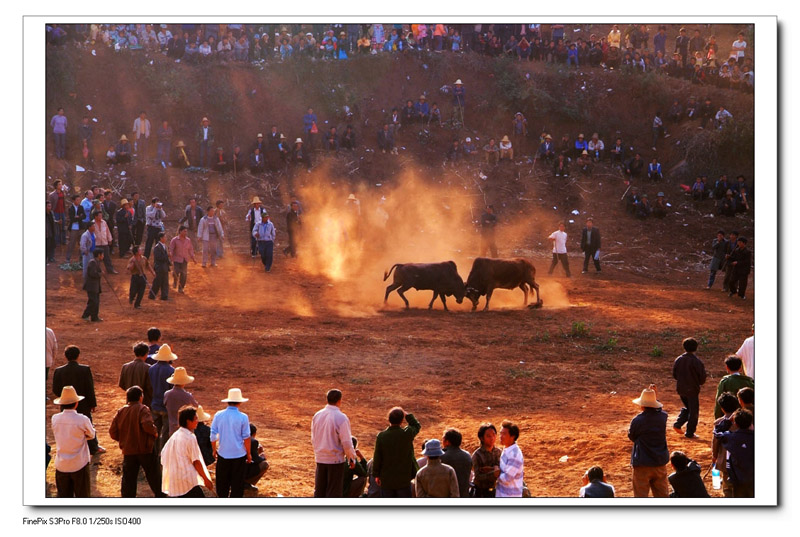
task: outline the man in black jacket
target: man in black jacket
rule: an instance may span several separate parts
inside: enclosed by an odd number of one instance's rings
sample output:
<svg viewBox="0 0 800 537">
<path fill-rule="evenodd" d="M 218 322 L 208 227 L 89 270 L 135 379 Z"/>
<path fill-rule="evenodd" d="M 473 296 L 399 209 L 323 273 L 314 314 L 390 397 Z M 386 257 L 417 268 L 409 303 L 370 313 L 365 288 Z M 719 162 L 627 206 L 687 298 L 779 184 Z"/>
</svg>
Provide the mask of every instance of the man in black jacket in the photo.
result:
<svg viewBox="0 0 800 537">
<path fill-rule="evenodd" d="M 102 272 L 101 265 L 103 261 L 104 253 L 102 249 L 96 248 L 93 253 L 94 258 L 90 260 L 87 267 L 87 273 L 83 288 L 87 293 L 87 305 L 82 315 L 83 320 L 91 319 L 92 322 L 99 322 L 103 320 L 99 317 L 99 311 L 101 287 L 100 281 Z"/>
<path fill-rule="evenodd" d="M 597 274 L 601 271 L 599 260 L 599 250 L 601 246 L 601 238 L 599 229 L 593 227 L 593 218 L 588 218 L 586 222 L 586 227 L 582 230 L 581 243 L 581 249 L 585 255 L 582 273 L 587 273 L 589 260 L 593 261 Z"/>
<path fill-rule="evenodd" d="M 683 424 L 687 425 L 685 436 L 691 439 L 697 439 L 695 433 L 699 415 L 699 399 L 700 387 L 705 383 L 707 376 L 703 363 L 694 353 L 697 349 L 698 345 L 697 341 L 691 337 L 683 340 L 683 346 L 685 353 L 681 355 L 673 362 L 673 377 L 677 380 L 676 389 L 684 406 L 681 410 L 678 417 L 672 427 L 678 432 L 682 432 Z"/>
<path fill-rule="evenodd" d="M 198 250 L 197 241 L 197 231 L 199 222 L 205 215 L 204 211 L 197 205 L 197 201 L 194 197 L 189 200 L 189 205 L 186 205 L 184 217 L 179 220 L 179 225 L 185 223 L 189 237 L 192 243 L 192 247 L 196 252 Z"/>
<path fill-rule="evenodd" d="M 710 497 L 703 483 L 701 475 L 701 467 L 696 461 L 689 459 L 682 451 L 674 451 L 670 457 L 670 462 L 675 472 L 668 476 L 668 480 L 674 491 L 670 493 L 670 497 L 683 498 L 706 498 Z"/>
<path fill-rule="evenodd" d="M 169 275 L 171 263 L 169 257 L 166 245 L 166 234 L 160 231 L 157 236 L 158 241 L 153 250 L 153 257 L 154 261 L 153 268 L 156 275 L 153 282 L 149 293 L 148 298 L 152 300 L 156 298 L 156 294 L 160 289 L 161 300 L 168 300 L 169 279 Z"/>
<path fill-rule="evenodd" d="M 79 402 L 76 411 L 92 420 L 92 412 L 97 405 L 91 369 L 88 365 L 79 364 L 80 349 L 74 345 L 69 345 L 63 350 L 68 363 L 55 369 L 53 377 L 52 393 L 60 397 L 64 386 L 73 386 L 79 396 L 85 397 Z M 96 437 L 87 442 L 91 454 L 105 453 L 105 448 L 100 447 Z"/>
<path fill-rule="evenodd" d="M 707 285 L 707 289 L 711 289 L 715 281 L 716 272 L 721 269 L 725 261 L 725 256 L 728 245 L 728 242 L 725 238 L 725 234 L 724 230 L 719 230 L 717 233 L 717 237 L 712 242 L 712 249 L 713 253 L 710 268 L 710 272 Z"/>
<path fill-rule="evenodd" d="M 751 253 L 746 247 L 747 239 L 740 236 L 737 240 L 737 247 L 731 254 L 728 262 L 731 266 L 732 273 L 729 290 L 729 296 L 736 294 L 738 288 L 738 295 L 741 299 L 745 299 L 745 293 L 747 286 L 747 282 L 751 269 Z"/>
<path fill-rule="evenodd" d="M 289 244 L 283 251 L 286 256 L 290 255 L 294 258 L 297 254 L 296 249 L 296 236 L 301 225 L 299 206 L 299 202 L 295 200 L 290 203 L 290 211 L 286 214 L 287 231 Z"/>
</svg>

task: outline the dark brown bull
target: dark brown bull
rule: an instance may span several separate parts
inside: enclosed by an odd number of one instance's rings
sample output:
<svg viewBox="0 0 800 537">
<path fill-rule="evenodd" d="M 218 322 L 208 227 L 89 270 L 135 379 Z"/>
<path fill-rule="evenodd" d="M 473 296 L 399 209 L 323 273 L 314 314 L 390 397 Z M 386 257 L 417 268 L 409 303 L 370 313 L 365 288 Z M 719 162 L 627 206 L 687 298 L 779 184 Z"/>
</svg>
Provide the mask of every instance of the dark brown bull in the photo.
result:
<svg viewBox="0 0 800 537">
<path fill-rule="evenodd" d="M 486 304 L 484 310 L 488 310 L 490 300 L 495 289 L 513 289 L 518 287 L 524 291 L 524 304 L 528 304 L 528 293 L 531 289 L 535 289 L 537 298 L 536 307 L 542 306 L 542 302 L 539 295 L 539 286 L 535 281 L 535 268 L 531 262 L 523 258 L 505 259 L 476 258 L 474 262 L 466 283 L 466 297 L 473 302 L 472 311 L 476 310 L 480 296 L 486 295 Z"/>
<path fill-rule="evenodd" d="M 431 309 L 436 298 L 440 298 L 445 310 L 448 310 L 445 297 L 454 295 L 458 304 L 462 303 L 465 293 L 465 288 L 463 280 L 458 273 L 455 262 L 450 261 L 446 262 L 425 264 L 420 263 L 398 264 L 393 265 L 384 275 L 385 282 L 394 269 L 394 282 L 386 288 L 384 303 L 388 300 L 389 294 L 396 289 L 408 309 L 410 304 L 403 293 L 412 287 L 419 290 L 432 290 L 434 294 L 427 309 Z"/>
</svg>

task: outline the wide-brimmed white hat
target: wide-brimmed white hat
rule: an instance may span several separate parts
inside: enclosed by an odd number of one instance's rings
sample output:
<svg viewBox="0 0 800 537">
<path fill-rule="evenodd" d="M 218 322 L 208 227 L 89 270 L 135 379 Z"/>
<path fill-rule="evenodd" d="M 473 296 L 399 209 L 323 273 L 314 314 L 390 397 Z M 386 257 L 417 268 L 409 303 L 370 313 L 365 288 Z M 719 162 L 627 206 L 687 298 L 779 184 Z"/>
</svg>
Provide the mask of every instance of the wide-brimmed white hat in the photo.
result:
<svg viewBox="0 0 800 537">
<path fill-rule="evenodd" d="M 649 388 L 645 388 L 642 392 L 640 397 L 631 401 L 638 406 L 653 408 L 662 408 L 663 405 L 657 400 L 655 391 Z"/>
<path fill-rule="evenodd" d="M 194 377 L 189 375 L 186 371 L 185 367 L 179 367 L 175 369 L 173 375 L 166 379 L 166 383 L 182 386 L 190 383 L 194 381 Z"/>
<path fill-rule="evenodd" d="M 212 418 L 212 416 L 205 412 L 200 404 L 199 406 L 198 404 L 197 410 L 196 408 L 198 420 L 201 421 L 206 421 Z"/>
<path fill-rule="evenodd" d="M 231 388 L 228 393 L 228 397 L 220 401 L 225 403 L 232 402 L 246 402 L 250 399 L 242 397 L 242 393 L 240 388 Z"/>
<path fill-rule="evenodd" d="M 259 197 L 258 196 L 254 196 L 251 202 L 253 204 L 258 204 L 262 203 Z"/>
<path fill-rule="evenodd" d="M 70 405 L 78 402 L 84 399 L 86 397 L 78 395 L 74 387 L 72 386 L 64 386 L 62 389 L 61 396 L 53 401 L 54 404 L 59 405 Z"/>
<path fill-rule="evenodd" d="M 454 84 L 457 85 L 462 85 L 462 83 L 461 79 L 457 79 Z"/>
<path fill-rule="evenodd" d="M 296 144 L 298 143 L 302 144 L 303 143 L 302 139 L 298 137 L 295 141 L 294 143 Z"/>
<path fill-rule="evenodd" d="M 153 357 L 154 360 L 159 361 L 173 361 L 178 359 L 178 356 L 171 352 L 171 347 L 167 344 L 165 344 L 160 347 L 158 351 Z"/>
</svg>

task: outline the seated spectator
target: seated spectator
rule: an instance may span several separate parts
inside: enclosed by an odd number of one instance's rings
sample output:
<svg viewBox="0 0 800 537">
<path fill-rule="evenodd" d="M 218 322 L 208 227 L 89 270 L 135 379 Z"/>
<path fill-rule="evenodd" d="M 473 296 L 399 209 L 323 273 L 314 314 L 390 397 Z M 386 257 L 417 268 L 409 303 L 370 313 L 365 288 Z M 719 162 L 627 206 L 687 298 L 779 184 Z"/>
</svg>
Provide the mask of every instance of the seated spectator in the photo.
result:
<svg viewBox="0 0 800 537">
<path fill-rule="evenodd" d="M 718 73 L 717 86 L 724 88 L 730 88 L 730 77 L 731 75 L 729 66 L 727 63 L 722 65 Z"/>
<path fill-rule="evenodd" d="M 339 150 L 339 145 L 338 136 L 336 131 L 336 127 L 331 127 L 325 137 L 323 141 L 323 145 L 326 150 L 335 152 Z"/>
<path fill-rule="evenodd" d="M 311 152 L 305 147 L 302 138 L 296 138 L 291 154 L 291 160 L 296 167 L 304 166 L 310 172 L 313 164 Z"/>
<path fill-rule="evenodd" d="M 554 175 L 557 177 L 569 177 L 569 166 L 568 162 L 564 153 L 560 153 L 557 159 L 554 164 Z"/>
<path fill-rule="evenodd" d="M 568 161 L 572 160 L 569 155 L 573 152 L 573 145 L 570 141 L 569 134 L 565 133 L 560 140 L 560 141 L 556 150 L 556 154 L 560 153 L 564 153 Z M 542 139 L 546 136 L 546 133 L 542 133 L 542 137 L 539 138 Z"/>
<path fill-rule="evenodd" d="M 265 457 L 263 448 L 255 437 L 257 430 L 256 426 L 251 423 L 249 424 L 250 434 L 250 450 L 252 462 L 245 464 L 245 490 L 257 491 L 256 483 L 261 479 L 269 468 L 269 464 Z"/>
<path fill-rule="evenodd" d="M 446 154 L 446 161 L 450 163 L 454 167 L 456 163 L 462 156 L 462 151 L 458 140 L 454 140 L 452 146 L 448 150 Z"/>
<path fill-rule="evenodd" d="M 675 472 L 667 477 L 673 490 L 669 496 L 675 498 L 706 498 L 710 497 L 706 489 L 701 476 L 701 467 L 697 462 L 690 459 L 681 451 L 674 451 L 670 456 L 670 463 Z"/>
<path fill-rule="evenodd" d="M 578 137 L 574 144 L 573 153 L 574 158 L 578 158 L 584 150 L 588 151 L 588 143 L 584 140 L 584 136 L 581 132 Z"/>
<path fill-rule="evenodd" d="M 713 434 L 719 440 L 728 453 L 726 467 L 728 475 L 727 481 L 732 485 L 734 498 L 749 498 L 754 497 L 754 432 L 751 428 L 753 417 L 749 411 L 741 408 L 733 412 L 732 419 L 736 429 Z"/>
<path fill-rule="evenodd" d="M 229 171 L 230 167 L 228 162 L 228 158 L 224 154 L 224 147 L 217 147 L 216 155 L 212 159 L 211 167 L 215 171 L 222 173 Z"/>
<path fill-rule="evenodd" d="M 397 108 L 392 108 L 389 120 L 390 129 L 393 133 L 397 133 L 401 127 L 402 123 L 401 122 L 401 116 Z"/>
<path fill-rule="evenodd" d="M 548 133 L 542 143 L 541 143 L 537 153 L 537 158 L 542 158 L 549 162 L 555 158 L 555 148 L 551 137 Z"/>
<path fill-rule="evenodd" d="M 245 168 L 244 167 L 244 154 L 242 154 L 241 149 L 239 145 L 235 145 L 232 153 L 230 157 L 230 168 L 236 173 Z"/>
<path fill-rule="evenodd" d="M 686 108 L 685 112 L 687 119 L 694 119 L 698 116 L 699 106 L 695 97 L 691 95 L 688 101 L 687 100 Z"/>
<path fill-rule="evenodd" d="M 693 84 L 702 85 L 706 85 L 706 75 L 705 71 L 702 66 L 698 65 L 694 65 L 691 80 Z"/>
<path fill-rule="evenodd" d="M 470 137 L 466 137 L 464 142 L 461 146 L 465 157 L 469 157 L 477 154 L 477 150 L 474 143 Z"/>
<path fill-rule="evenodd" d="M 441 113 L 441 111 L 439 108 L 437 103 L 433 103 L 431 107 L 430 117 L 430 121 L 442 128 L 443 124 Z"/>
<path fill-rule="evenodd" d="M 233 50 L 232 46 L 227 37 L 223 37 L 220 41 L 217 46 L 217 54 L 221 62 L 227 62 L 232 61 L 233 57 Z"/>
<path fill-rule="evenodd" d="M 364 54 L 369 54 L 371 49 L 371 45 L 370 38 L 366 35 L 362 35 L 357 41 L 358 52 Z"/>
<path fill-rule="evenodd" d="M 737 204 L 735 199 L 733 196 L 733 192 L 730 188 L 726 192 L 726 196 L 721 201 L 719 205 L 719 214 L 724 216 L 733 217 L 735 216 L 737 209 Z"/>
<path fill-rule="evenodd" d="M 727 176 L 723 174 L 718 179 L 715 184 L 713 193 L 714 199 L 718 200 L 722 200 L 725 196 L 727 191 L 730 187 L 727 180 Z"/>
<path fill-rule="evenodd" d="M 635 214 L 637 218 L 644 219 L 648 218 L 652 212 L 652 209 L 646 194 L 642 194 L 641 198 L 639 200 L 636 204 L 635 210 Z"/>
<path fill-rule="evenodd" d="M 603 159 L 604 147 L 604 143 L 599 137 L 599 133 L 594 133 L 588 143 L 588 152 L 591 157 L 595 162 L 599 162 Z"/>
<path fill-rule="evenodd" d="M 206 62 L 210 60 L 212 53 L 212 48 L 207 40 L 203 42 L 199 48 L 199 52 L 201 61 Z"/>
<path fill-rule="evenodd" d="M 516 51 L 518 60 L 523 61 L 523 60 L 528 61 L 531 55 L 531 46 L 529 41 L 523 36 L 519 42 Z"/>
<path fill-rule="evenodd" d="M 704 197 L 705 185 L 702 181 L 700 176 L 698 176 L 695 181 L 691 188 L 691 192 L 693 200 L 697 201 L 701 201 Z"/>
<path fill-rule="evenodd" d="M 196 63 L 199 58 L 199 53 L 197 44 L 193 41 L 186 45 L 186 46 L 183 58 L 183 61 L 190 63 Z"/>
<path fill-rule="evenodd" d="M 249 56 L 249 43 L 244 35 L 241 35 L 238 40 L 234 43 L 233 48 L 233 58 L 235 61 L 246 62 Z"/>
<path fill-rule="evenodd" d="M 512 34 L 503 46 L 503 51 L 505 55 L 510 56 L 516 54 L 517 52 L 518 43 L 516 39 L 516 36 Z"/>
<path fill-rule="evenodd" d="M 610 151 L 612 165 L 618 163 L 621 167 L 625 161 L 625 149 L 622 142 L 622 138 L 617 138 L 614 145 Z"/>
<path fill-rule="evenodd" d="M 675 99 L 672 104 L 668 111 L 668 117 L 673 123 L 677 123 L 681 120 L 683 110 L 679 103 L 678 99 Z M 687 116 L 689 111 L 687 104 Z"/>
<path fill-rule="evenodd" d="M 611 498 L 615 497 L 614 487 L 606 482 L 602 468 L 599 466 L 593 466 L 584 473 L 582 479 L 583 485 L 580 490 L 579 497 L 584 498 Z"/>
<path fill-rule="evenodd" d="M 115 148 L 116 156 L 116 163 L 129 163 L 131 160 L 131 147 L 126 135 L 123 134 L 119 140 Z"/>
<path fill-rule="evenodd" d="M 395 141 L 394 138 L 394 132 L 389 128 L 389 124 L 387 122 L 377 134 L 377 139 L 378 145 L 382 152 L 385 153 L 388 151 L 392 153 L 396 153 L 396 150 L 394 146 Z"/>
<path fill-rule="evenodd" d="M 186 147 L 183 141 L 178 141 L 175 150 L 175 154 L 172 161 L 174 167 L 183 169 L 191 166 L 189 159 L 187 154 Z"/>
<path fill-rule="evenodd" d="M 264 172 L 266 168 L 264 156 L 257 147 L 250 156 L 250 169 L 251 173 L 255 174 L 259 174 Z"/>
<path fill-rule="evenodd" d="M 579 66 L 578 55 L 578 50 L 575 43 L 571 43 L 567 51 L 567 66 L 573 65 L 577 68 Z"/>
<path fill-rule="evenodd" d="M 352 125 L 347 125 L 345 133 L 342 135 L 341 146 L 343 149 L 354 150 L 356 146 L 356 137 Z"/>
<path fill-rule="evenodd" d="M 652 213 L 654 217 L 659 218 L 664 218 L 667 213 L 667 203 L 663 192 L 658 192 L 657 199 L 654 203 Z"/>
<path fill-rule="evenodd" d="M 745 182 L 745 178 L 742 174 L 737 177 L 737 184 L 732 189 L 734 193 L 737 204 L 737 212 L 746 212 L 749 208 L 749 190 Z"/>
<path fill-rule="evenodd" d="M 581 172 L 585 175 L 591 175 L 592 165 L 592 159 L 589 155 L 588 151 L 584 150 L 577 160 L 577 164 Z"/>
<path fill-rule="evenodd" d="M 117 157 L 115 148 L 112 144 L 108 149 L 106 155 L 106 162 L 108 165 L 112 165 L 117 163 Z"/>
<path fill-rule="evenodd" d="M 636 206 L 639 202 L 640 196 L 638 192 L 638 187 L 633 186 L 629 189 L 627 194 L 625 196 L 625 206 L 626 212 L 631 214 L 635 214 Z"/>
<path fill-rule="evenodd" d="M 352 443 L 354 448 L 357 459 L 352 469 L 347 462 L 343 463 L 345 467 L 343 485 L 343 498 L 357 498 L 361 496 L 366 486 L 369 474 L 368 463 L 358 448 L 358 441 L 355 436 L 351 436 Z"/>
<path fill-rule="evenodd" d="M 651 162 L 648 166 L 648 170 L 647 175 L 650 180 L 663 180 L 662 165 L 658 161 L 657 157 L 654 156 Z"/>
<path fill-rule="evenodd" d="M 423 93 L 419 98 L 418 102 L 414 105 L 415 115 L 416 119 L 420 121 L 421 124 L 425 124 L 430 118 L 430 109 L 426 101 L 426 97 Z"/>
<path fill-rule="evenodd" d="M 415 107 L 414 106 L 413 101 L 409 99 L 406 103 L 401 112 L 402 122 L 408 125 L 412 125 L 416 117 Z"/>
<path fill-rule="evenodd" d="M 640 153 L 637 152 L 632 160 L 627 163 L 626 170 L 626 174 L 632 178 L 638 178 L 640 175 L 644 167 L 644 163 L 641 157 Z"/>
<path fill-rule="evenodd" d="M 506 134 L 500 142 L 499 147 L 499 160 L 507 159 L 513 161 L 514 149 L 513 151 L 512 143 Z"/>
<path fill-rule="evenodd" d="M 490 161 L 493 160 L 495 165 L 499 162 L 499 148 L 496 144 L 496 140 L 494 138 L 490 138 L 489 143 L 484 145 L 483 149 L 485 158 L 487 164 L 490 164 Z"/>
</svg>

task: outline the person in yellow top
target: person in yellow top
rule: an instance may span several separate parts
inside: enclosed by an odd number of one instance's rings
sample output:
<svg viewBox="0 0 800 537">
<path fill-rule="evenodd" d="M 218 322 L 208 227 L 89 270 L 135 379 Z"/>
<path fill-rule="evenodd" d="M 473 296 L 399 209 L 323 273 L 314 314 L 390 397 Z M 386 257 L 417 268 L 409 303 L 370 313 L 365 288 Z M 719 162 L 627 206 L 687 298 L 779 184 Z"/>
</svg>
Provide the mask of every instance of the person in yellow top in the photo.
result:
<svg viewBox="0 0 800 537">
<path fill-rule="evenodd" d="M 607 39 L 609 47 L 613 47 L 620 48 L 621 38 L 621 33 L 619 29 L 619 26 L 615 24 L 612 29 L 609 33 Z"/>
</svg>

